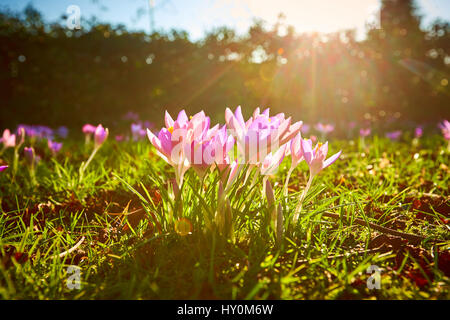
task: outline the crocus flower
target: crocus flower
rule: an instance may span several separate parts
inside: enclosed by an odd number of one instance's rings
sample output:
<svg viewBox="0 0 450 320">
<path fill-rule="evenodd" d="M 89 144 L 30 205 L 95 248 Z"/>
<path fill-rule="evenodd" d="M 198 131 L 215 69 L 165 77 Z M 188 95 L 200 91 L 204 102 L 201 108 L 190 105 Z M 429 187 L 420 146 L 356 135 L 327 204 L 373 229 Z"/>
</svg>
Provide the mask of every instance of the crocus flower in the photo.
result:
<svg viewBox="0 0 450 320">
<path fill-rule="evenodd" d="M 369 136 L 371 133 L 371 129 L 369 128 L 361 128 L 359 132 L 361 137 L 364 137 L 362 138 Z"/>
<path fill-rule="evenodd" d="M 117 142 L 121 142 L 125 140 L 123 139 L 125 139 L 123 135 L 117 135 L 116 134 L 115 139 Z"/>
<path fill-rule="evenodd" d="M 227 107 L 225 117 L 228 129 L 232 130 L 236 138 L 238 149 L 243 156 L 246 162 L 252 165 L 259 165 L 264 158 L 271 152 L 275 152 L 283 145 L 287 142 L 300 131 L 302 124 L 301 120 L 291 125 L 291 118 L 285 119 L 283 112 L 272 117 L 269 116 L 269 109 L 264 110 L 261 114 L 259 107 L 254 111 L 253 115 L 246 123 L 243 118 L 240 105 L 238 106 L 234 113 Z"/>
<path fill-rule="evenodd" d="M 443 122 L 439 124 L 439 128 L 441 129 L 443 135 L 446 140 L 450 140 L 450 122 L 447 120 L 443 120 Z"/>
<path fill-rule="evenodd" d="M 141 137 L 141 132 L 143 129 L 141 124 L 139 123 L 132 123 L 131 126 L 131 130 L 133 141 L 138 141 Z"/>
<path fill-rule="evenodd" d="M 419 138 L 422 137 L 423 133 L 423 127 L 421 126 L 419 126 L 415 128 L 415 138 Z"/>
<path fill-rule="evenodd" d="M 395 141 L 397 141 L 401 136 L 402 135 L 402 131 L 401 130 L 398 130 L 394 131 L 386 133 L 386 137 L 387 137 L 392 140 Z"/>
<path fill-rule="evenodd" d="M 16 135 L 11 133 L 9 129 L 5 129 L 2 136 L 1 140 L 2 144 L 3 142 L 4 148 L 15 147 L 16 145 Z"/>
<path fill-rule="evenodd" d="M 94 138 L 95 148 L 99 148 L 107 138 L 109 133 L 109 131 L 107 127 L 105 130 L 101 124 L 97 126 L 94 134 Z"/>
<path fill-rule="evenodd" d="M 82 132 L 85 134 L 94 134 L 96 129 L 96 127 L 90 124 L 85 124 L 82 129 Z"/>
<path fill-rule="evenodd" d="M 317 175 L 318 173 L 332 164 L 338 159 L 342 151 L 340 151 L 329 158 L 325 161 L 328 151 L 328 141 L 324 144 L 319 143 L 313 150 L 312 145 L 312 141 L 308 140 L 302 139 L 301 143 L 302 153 L 303 151 L 303 156 L 309 167 L 311 176 Z"/>
<path fill-rule="evenodd" d="M 64 126 L 60 126 L 56 131 L 57 135 L 63 139 L 67 138 L 69 132 L 68 128 Z"/>
<path fill-rule="evenodd" d="M 323 124 L 319 122 L 320 123 L 317 123 L 315 127 L 316 129 L 317 130 L 323 134 L 327 134 L 333 132 L 335 128 L 335 126 L 330 124 Z"/>
<path fill-rule="evenodd" d="M 165 123 L 166 127 L 161 129 L 157 136 L 147 129 L 147 135 L 152 145 L 156 148 L 159 155 L 169 164 L 174 167 L 175 171 L 177 185 L 181 187 L 184 175 L 189 168 L 190 165 L 184 154 L 184 146 L 186 142 L 187 133 L 189 122 L 190 122 L 184 110 L 179 112 L 176 122 L 174 121 L 168 112 L 165 113 Z M 194 130 L 192 126 L 190 130 Z"/>
<path fill-rule="evenodd" d="M 63 144 L 61 143 L 56 142 L 51 140 L 48 140 L 48 147 L 54 156 L 55 155 L 61 150 Z"/>
<path fill-rule="evenodd" d="M 310 131 L 310 127 L 311 128 L 309 124 L 303 123 L 302 127 L 300 131 L 302 132 L 300 133 L 306 134 Z"/>
<path fill-rule="evenodd" d="M 1 166 L 0 167 L 0 172 L 4 171 L 5 170 L 10 166 L 6 165 L 3 165 Z"/>
</svg>

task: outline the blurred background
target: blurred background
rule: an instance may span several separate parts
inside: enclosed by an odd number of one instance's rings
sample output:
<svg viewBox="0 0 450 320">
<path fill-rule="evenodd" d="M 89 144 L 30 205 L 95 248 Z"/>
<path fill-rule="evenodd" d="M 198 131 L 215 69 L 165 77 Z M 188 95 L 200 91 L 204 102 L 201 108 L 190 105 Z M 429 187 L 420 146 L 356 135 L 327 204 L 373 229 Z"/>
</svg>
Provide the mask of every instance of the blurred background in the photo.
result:
<svg viewBox="0 0 450 320">
<path fill-rule="evenodd" d="M 318 0 L 314 1 L 194 0 L 132 0 L 128 1 L 98 0 L 40 1 L 0 0 L 0 89 L 1 107 L 0 128 L 14 128 L 20 123 L 47 125 L 53 127 L 62 125 L 79 130 L 84 123 L 101 123 L 111 128 L 123 126 L 123 120 L 137 118 L 154 122 L 159 129 L 166 109 L 174 115 L 183 108 L 192 113 L 204 109 L 214 122 L 224 122 L 224 110 L 241 105 L 247 117 L 255 107 L 270 107 L 272 112 L 282 112 L 308 122 L 324 121 L 343 127 L 350 122 L 369 123 L 374 126 L 433 124 L 444 118 L 450 118 L 450 0 Z"/>
</svg>

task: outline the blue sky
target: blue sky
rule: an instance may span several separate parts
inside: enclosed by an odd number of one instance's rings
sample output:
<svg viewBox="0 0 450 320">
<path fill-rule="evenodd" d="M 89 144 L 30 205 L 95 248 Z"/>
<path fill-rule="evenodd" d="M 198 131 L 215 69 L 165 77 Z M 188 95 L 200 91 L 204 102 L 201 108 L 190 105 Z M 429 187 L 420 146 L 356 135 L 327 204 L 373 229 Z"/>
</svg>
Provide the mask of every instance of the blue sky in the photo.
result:
<svg viewBox="0 0 450 320">
<path fill-rule="evenodd" d="M 98 20 L 115 24 L 122 23 L 130 30 L 150 31 L 149 12 L 149 2 L 152 1 L 154 6 L 154 25 L 157 30 L 182 29 L 188 31 L 192 39 L 197 39 L 203 36 L 206 31 L 218 26 L 227 25 L 241 32 L 245 32 L 251 24 L 254 17 L 261 18 L 272 24 L 281 11 L 286 15 L 286 23 L 293 25 L 298 32 L 307 32 L 311 31 L 328 32 L 351 28 L 356 28 L 360 36 L 364 34 L 365 22 L 377 20 L 375 13 L 381 0 L 228 0 L 0 0 L 0 7 L 18 11 L 22 10 L 30 2 L 42 12 L 47 21 L 57 21 L 66 10 L 69 5 L 76 5 L 80 7 L 82 18 L 89 18 L 95 15 Z M 424 16 L 423 22 L 425 26 L 438 17 L 450 21 L 450 0 L 415 0 L 420 8 L 420 14 Z"/>
</svg>

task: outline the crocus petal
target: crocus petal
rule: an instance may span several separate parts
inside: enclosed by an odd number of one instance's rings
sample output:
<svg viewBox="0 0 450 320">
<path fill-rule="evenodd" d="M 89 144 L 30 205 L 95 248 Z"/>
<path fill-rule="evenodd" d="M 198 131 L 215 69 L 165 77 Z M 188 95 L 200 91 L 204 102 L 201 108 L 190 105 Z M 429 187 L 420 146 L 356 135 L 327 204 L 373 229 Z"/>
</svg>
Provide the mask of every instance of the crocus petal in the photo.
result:
<svg viewBox="0 0 450 320">
<path fill-rule="evenodd" d="M 169 128 L 174 126 L 174 121 L 168 112 L 169 111 L 165 111 L 165 122 L 166 128 Z"/>
<path fill-rule="evenodd" d="M 340 156 L 342 152 L 343 151 L 339 151 L 339 152 L 331 156 L 331 157 L 324 161 L 323 165 L 323 169 L 326 168 L 335 162 Z"/>
<path fill-rule="evenodd" d="M 0 172 L 4 171 L 5 170 L 10 166 L 6 165 L 3 165 L 1 166 L 0 167 Z"/>
</svg>

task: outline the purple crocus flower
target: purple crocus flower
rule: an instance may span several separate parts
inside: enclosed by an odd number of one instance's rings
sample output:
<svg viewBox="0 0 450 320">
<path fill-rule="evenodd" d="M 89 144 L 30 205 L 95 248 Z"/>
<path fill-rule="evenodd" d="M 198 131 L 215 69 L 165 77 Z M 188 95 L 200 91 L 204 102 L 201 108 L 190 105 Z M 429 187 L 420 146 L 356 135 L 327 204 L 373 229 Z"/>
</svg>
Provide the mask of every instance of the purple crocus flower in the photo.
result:
<svg viewBox="0 0 450 320">
<path fill-rule="evenodd" d="M 386 137 L 387 137 L 393 141 L 398 141 L 402 134 L 402 131 L 401 130 L 397 130 L 395 131 L 394 131 L 386 133 Z"/>
<path fill-rule="evenodd" d="M 4 171 L 5 170 L 10 166 L 7 165 L 1 165 L 0 168 L 0 172 Z"/>
<path fill-rule="evenodd" d="M 54 156 L 55 155 L 61 150 L 63 144 L 61 143 L 56 142 L 51 140 L 48 140 L 48 147 Z"/>
<path fill-rule="evenodd" d="M 69 132 L 68 128 L 64 126 L 60 126 L 56 131 L 57 135 L 63 139 L 67 138 Z"/>
<path fill-rule="evenodd" d="M 419 126 L 415 128 L 415 138 L 421 138 L 423 134 L 423 127 L 421 126 Z"/>
<path fill-rule="evenodd" d="M 303 124 L 300 131 L 303 134 L 307 134 L 310 130 L 311 126 L 309 124 L 303 123 Z"/>
<path fill-rule="evenodd" d="M 361 128 L 359 132 L 361 137 L 364 137 L 362 138 L 369 136 L 371 133 L 371 129 L 369 128 Z"/>
<path fill-rule="evenodd" d="M 143 129 L 141 124 L 139 123 L 132 123 L 131 125 L 131 129 L 132 137 L 133 141 L 138 141 L 141 137 L 141 132 Z"/>
</svg>

